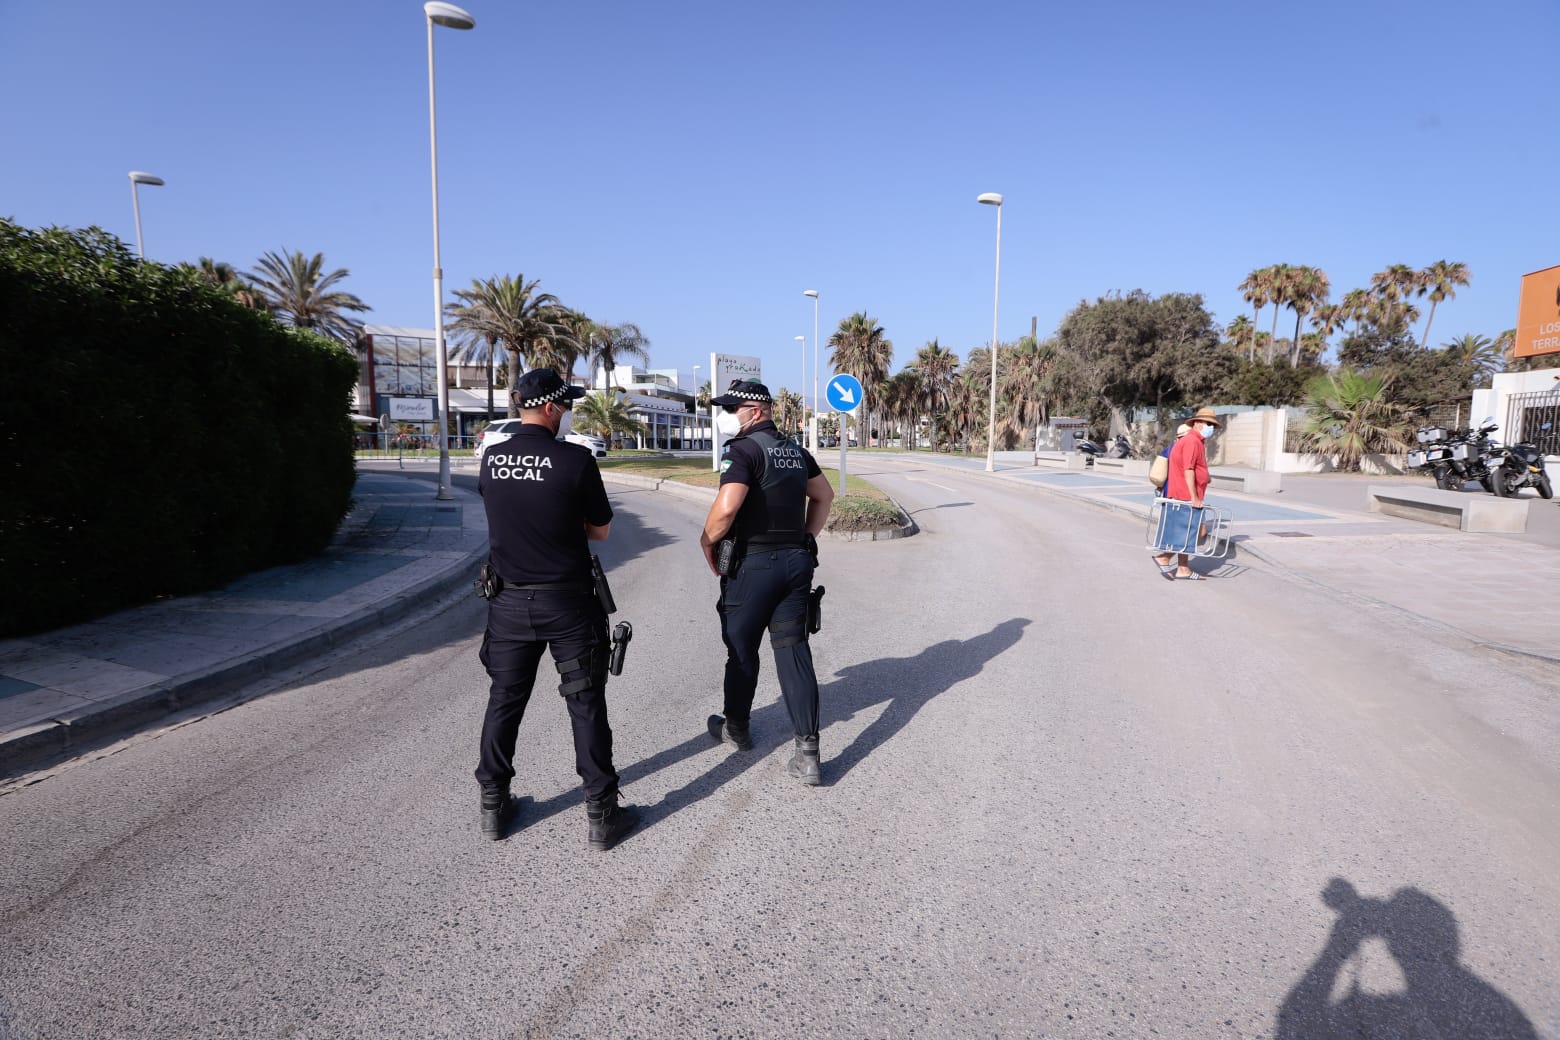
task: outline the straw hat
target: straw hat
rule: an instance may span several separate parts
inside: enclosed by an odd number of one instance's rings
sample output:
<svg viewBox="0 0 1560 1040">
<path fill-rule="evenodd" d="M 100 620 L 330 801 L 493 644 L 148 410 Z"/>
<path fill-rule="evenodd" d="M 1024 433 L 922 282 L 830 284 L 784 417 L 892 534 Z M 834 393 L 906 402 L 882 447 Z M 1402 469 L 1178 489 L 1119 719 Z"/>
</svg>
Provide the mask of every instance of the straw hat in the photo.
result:
<svg viewBox="0 0 1560 1040">
<path fill-rule="evenodd" d="M 1220 428 L 1222 425 L 1218 419 L 1216 414 L 1212 408 L 1205 407 L 1198 410 L 1191 418 L 1187 420 L 1188 425 L 1194 422 L 1206 422 L 1212 425 L 1216 428 Z"/>
</svg>

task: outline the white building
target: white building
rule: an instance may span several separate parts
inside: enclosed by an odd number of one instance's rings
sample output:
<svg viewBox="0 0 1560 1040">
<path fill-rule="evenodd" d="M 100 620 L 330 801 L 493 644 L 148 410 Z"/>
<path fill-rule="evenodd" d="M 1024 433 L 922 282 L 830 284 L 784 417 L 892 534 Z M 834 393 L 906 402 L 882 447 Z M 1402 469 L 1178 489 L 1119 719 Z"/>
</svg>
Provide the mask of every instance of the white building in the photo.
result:
<svg viewBox="0 0 1560 1040">
<path fill-rule="evenodd" d="M 1470 421 L 1476 423 L 1488 416 L 1501 426 L 1497 437 L 1504 443 L 1528 442 L 1535 445 L 1547 456 L 1560 456 L 1560 366 L 1522 373 L 1502 373 L 1494 376 L 1492 388 L 1474 391 Z"/>
</svg>

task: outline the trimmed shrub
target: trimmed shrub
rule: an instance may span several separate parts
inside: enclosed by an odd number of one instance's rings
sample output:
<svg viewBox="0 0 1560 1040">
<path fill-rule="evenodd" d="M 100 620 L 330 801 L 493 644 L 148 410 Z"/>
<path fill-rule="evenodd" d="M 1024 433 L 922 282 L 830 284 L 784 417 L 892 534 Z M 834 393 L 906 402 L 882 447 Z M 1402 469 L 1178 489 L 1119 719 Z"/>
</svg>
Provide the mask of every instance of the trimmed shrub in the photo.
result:
<svg viewBox="0 0 1560 1040">
<path fill-rule="evenodd" d="M 0 637 L 51 628 L 154 599 L 211 589 L 247 572 L 309 557 L 324 549 L 350 504 L 354 470 L 349 404 L 357 363 L 349 349 L 314 333 L 289 329 L 204 282 L 193 270 L 138 261 L 119 240 L 97 228 L 30 230 L 0 219 L 0 510 Z"/>
</svg>

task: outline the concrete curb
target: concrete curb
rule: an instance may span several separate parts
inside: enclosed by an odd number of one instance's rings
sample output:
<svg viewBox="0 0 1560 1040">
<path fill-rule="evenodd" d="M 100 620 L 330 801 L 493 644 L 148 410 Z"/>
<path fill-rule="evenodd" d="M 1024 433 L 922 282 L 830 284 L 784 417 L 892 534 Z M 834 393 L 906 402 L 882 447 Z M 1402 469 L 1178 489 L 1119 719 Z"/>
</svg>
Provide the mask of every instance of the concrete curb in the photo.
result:
<svg viewBox="0 0 1560 1040">
<path fill-rule="evenodd" d="M 603 480 L 666 493 L 705 505 L 714 500 L 714 489 L 700 488 L 669 479 L 641 477 L 629 474 L 610 474 L 603 472 Z M 843 541 L 875 541 L 899 539 L 919 533 L 919 527 L 898 502 L 890 497 L 889 501 L 907 522 L 895 528 L 876 530 L 842 532 L 826 530 L 819 535 L 820 540 Z"/>
<path fill-rule="evenodd" d="M 0 779 L 24 772 L 51 757 L 84 751 L 108 738 L 117 738 L 158 719 L 220 698 L 266 677 L 288 669 L 324 651 L 342 646 L 366 633 L 398 621 L 427 604 L 430 598 L 442 597 L 473 578 L 489 550 L 485 537 L 482 543 L 384 601 L 362 607 L 215 666 L 173 676 L 104 701 L 58 713 L 52 720 L 10 732 L 0 739 Z M 476 495 L 468 507 L 481 509 Z"/>
</svg>

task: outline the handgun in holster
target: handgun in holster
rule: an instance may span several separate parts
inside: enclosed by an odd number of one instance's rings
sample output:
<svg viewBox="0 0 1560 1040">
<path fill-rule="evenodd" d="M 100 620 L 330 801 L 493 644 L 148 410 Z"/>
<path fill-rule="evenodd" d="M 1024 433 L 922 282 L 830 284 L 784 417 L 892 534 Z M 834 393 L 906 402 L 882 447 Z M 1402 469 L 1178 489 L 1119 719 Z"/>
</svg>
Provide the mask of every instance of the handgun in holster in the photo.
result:
<svg viewBox="0 0 1560 1040">
<path fill-rule="evenodd" d="M 479 571 L 479 577 L 473 583 L 477 595 L 486 600 L 492 600 L 502 591 L 503 581 L 490 561 L 482 565 Z"/>
<path fill-rule="evenodd" d="M 716 567 L 718 574 L 722 576 L 730 576 L 735 572 L 737 559 L 735 538 L 728 538 L 720 541 L 717 546 Z"/>
<path fill-rule="evenodd" d="M 821 613 L 821 604 L 826 590 L 822 585 L 812 589 L 808 595 L 806 613 L 807 631 L 811 634 L 817 634 L 821 629 L 822 618 Z"/>
<path fill-rule="evenodd" d="M 633 631 L 630 622 L 620 622 L 614 627 L 611 638 L 609 657 L 609 671 L 614 676 L 621 676 L 626 656 L 627 647 L 632 638 Z"/>
</svg>

